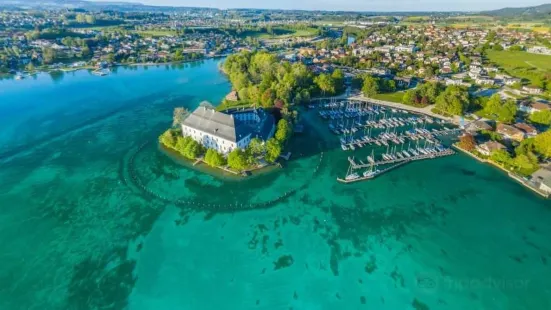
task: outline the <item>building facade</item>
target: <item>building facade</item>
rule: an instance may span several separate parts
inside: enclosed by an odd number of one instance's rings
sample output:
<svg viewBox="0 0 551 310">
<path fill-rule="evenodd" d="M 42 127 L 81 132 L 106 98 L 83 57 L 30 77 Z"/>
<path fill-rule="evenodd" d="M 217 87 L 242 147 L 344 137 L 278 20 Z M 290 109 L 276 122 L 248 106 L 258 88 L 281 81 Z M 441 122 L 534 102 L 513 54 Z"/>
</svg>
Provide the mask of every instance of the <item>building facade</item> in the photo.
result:
<svg viewBox="0 0 551 310">
<path fill-rule="evenodd" d="M 255 109 L 237 110 L 230 112 L 218 112 L 214 108 L 205 106 L 200 106 L 186 117 L 181 126 L 183 136 L 188 136 L 200 143 L 207 148 L 213 149 L 225 155 L 237 148 L 241 149 L 245 149 L 253 138 L 258 138 L 265 141 L 272 137 L 275 131 L 275 122 L 273 116 L 262 109 Z"/>
</svg>

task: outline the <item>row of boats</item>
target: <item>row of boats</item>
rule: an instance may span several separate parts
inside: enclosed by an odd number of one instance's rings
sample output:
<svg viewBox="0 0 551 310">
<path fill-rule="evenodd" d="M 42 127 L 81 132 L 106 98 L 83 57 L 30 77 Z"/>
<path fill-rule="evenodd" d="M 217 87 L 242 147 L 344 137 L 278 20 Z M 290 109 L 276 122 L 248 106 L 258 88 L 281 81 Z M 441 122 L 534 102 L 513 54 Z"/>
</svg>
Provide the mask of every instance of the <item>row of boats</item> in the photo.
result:
<svg viewBox="0 0 551 310">
<path fill-rule="evenodd" d="M 386 161 L 394 161 L 402 159 L 406 159 L 418 156 L 425 155 L 435 155 L 447 151 L 442 145 L 437 145 L 433 147 L 429 147 L 421 148 L 422 147 L 413 148 L 407 149 L 409 150 L 396 151 L 392 153 L 385 153 L 380 156 Z M 374 156 L 368 156 L 367 159 L 370 163 L 376 163 Z"/>
<path fill-rule="evenodd" d="M 355 139 L 351 136 L 345 136 L 340 138 L 341 147 L 344 151 L 351 150 L 355 150 L 356 147 L 361 148 L 365 146 L 374 144 L 378 146 L 389 146 L 389 141 L 397 145 L 403 144 L 406 142 L 406 138 L 415 141 L 426 140 L 430 142 L 432 139 L 431 132 L 426 129 L 416 128 L 405 132 L 405 135 L 401 135 L 401 136 L 396 133 L 392 133 L 386 132 L 379 134 L 375 139 L 369 136 L 365 136 Z M 433 128 L 433 132 L 440 132 Z"/>
</svg>

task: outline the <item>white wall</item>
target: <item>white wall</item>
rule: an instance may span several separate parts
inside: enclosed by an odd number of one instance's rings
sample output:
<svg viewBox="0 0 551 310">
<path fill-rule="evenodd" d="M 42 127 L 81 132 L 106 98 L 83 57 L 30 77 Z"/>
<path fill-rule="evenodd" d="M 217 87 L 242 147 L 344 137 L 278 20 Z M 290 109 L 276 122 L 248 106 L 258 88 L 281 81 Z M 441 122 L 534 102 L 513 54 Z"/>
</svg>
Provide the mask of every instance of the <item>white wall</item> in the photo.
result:
<svg viewBox="0 0 551 310">
<path fill-rule="evenodd" d="M 251 141 L 250 134 L 245 137 L 236 143 L 210 134 L 184 125 L 182 125 L 182 130 L 183 136 L 189 136 L 196 141 L 200 143 L 207 148 L 211 148 L 217 150 L 219 153 L 226 154 L 230 153 L 233 150 L 238 147 L 242 149 L 246 148 Z"/>
</svg>

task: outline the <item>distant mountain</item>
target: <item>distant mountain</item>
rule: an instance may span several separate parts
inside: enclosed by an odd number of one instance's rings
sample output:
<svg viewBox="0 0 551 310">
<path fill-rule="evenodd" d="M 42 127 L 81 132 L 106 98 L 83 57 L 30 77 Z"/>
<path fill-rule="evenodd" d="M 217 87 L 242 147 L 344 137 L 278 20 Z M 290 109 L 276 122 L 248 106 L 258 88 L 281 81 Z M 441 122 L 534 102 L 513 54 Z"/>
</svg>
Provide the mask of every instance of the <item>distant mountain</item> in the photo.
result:
<svg viewBox="0 0 551 310">
<path fill-rule="evenodd" d="M 139 3 L 125 2 L 119 2 L 115 1 L 111 2 L 99 2 L 80 0 L 0 0 L 0 8 L 4 7 L 21 8 L 52 9 L 58 9 L 62 8 L 73 9 L 98 10 L 138 11 L 159 12 L 175 12 L 193 9 L 188 7 L 151 6 Z"/>
<path fill-rule="evenodd" d="M 551 18 L 551 4 L 544 4 L 539 6 L 516 8 L 506 8 L 490 11 L 482 12 L 485 14 L 498 17 L 509 17 L 532 18 Z"/>
</svg>

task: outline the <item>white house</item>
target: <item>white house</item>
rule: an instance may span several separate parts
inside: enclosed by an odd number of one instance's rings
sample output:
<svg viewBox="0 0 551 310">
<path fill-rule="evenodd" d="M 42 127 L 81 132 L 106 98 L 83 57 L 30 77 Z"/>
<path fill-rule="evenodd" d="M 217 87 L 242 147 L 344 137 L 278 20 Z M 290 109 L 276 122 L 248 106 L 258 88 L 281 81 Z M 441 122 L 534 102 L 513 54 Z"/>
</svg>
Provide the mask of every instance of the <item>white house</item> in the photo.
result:
<svg viewBox="0 0 551 310">
<path fill-rule="evenodd" d="M 227 154 L 237 148 L 243 149 L 248 146 L 252 138 L 256 137 L 266 141 L 273 136 L 275 129 L 275 122 L 273 116 L 260 109 L 237 110 L 229 113 L 225 113 L 219 112 L 208 106 L 201 105 L 184 119 L 182 123 L 182 132 L 183 136 L 189 136 L 207 148 L 211 148 L 223 154 Z"/>
</svg>

